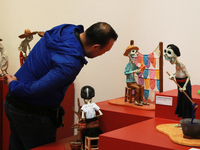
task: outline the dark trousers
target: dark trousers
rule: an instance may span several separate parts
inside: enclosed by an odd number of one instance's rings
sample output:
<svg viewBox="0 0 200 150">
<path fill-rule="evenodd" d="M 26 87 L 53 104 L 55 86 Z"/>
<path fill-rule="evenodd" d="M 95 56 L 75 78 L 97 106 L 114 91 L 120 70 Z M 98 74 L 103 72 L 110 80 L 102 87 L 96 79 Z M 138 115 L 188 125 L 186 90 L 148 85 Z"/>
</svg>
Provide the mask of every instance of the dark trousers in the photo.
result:
<svg viewBox="0 0 200 150">
<path fill-rule="evenodd" d="M 14 107 L 11 105 L 6 101 L 5 100 L 4 106 L 6 115 L 10 123 L 10 130 L 11 132 L 9 144 L 9 150 L 27 150 L 46 144 L 57 141 L 56 140 L 56 131 L 57 129 L 52 121 L 48 116 L 44 115 L 37 115 L 23 111 Z"/>
</svg>

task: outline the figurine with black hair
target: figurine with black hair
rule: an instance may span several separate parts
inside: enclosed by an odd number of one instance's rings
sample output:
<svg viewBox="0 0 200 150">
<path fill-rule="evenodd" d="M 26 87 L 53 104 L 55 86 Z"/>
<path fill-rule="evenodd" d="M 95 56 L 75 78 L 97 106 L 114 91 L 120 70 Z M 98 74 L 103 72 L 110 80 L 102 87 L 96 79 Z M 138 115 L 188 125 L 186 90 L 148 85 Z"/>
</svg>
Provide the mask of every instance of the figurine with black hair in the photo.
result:
<svg viewBox="0 0 200 150">
<path fill-rule="evenodd" d="M 190 76 L 184 64 L 179 61 L 178 61 L 177 57 L 178 57 L 181 55 L 179 49 L 176 45 L 172 44 L 171 44 L 167 46 L 167 47 L 164 51 L 164 55 L 165 59 L 171 63 L 173 66 L 175 63 L 176 71 L 176 72 L 171 75 L 169 73 L 170 77 L 169 78 L 177 83 L 178 87 L 178 91 L 177 104 L 175 112 L 175 114 L 179 116 L 177 117 L 182 117 L 182 119 L 187 118 L 192 118 L 193 112 L 193 107 L 191 101 L 190 103 L 190 99 L 192 99 L 191 91 L 191 87 Z M 176 79 L 176 81 L 174 80 Z M 175 76 L 175 79 L 174 78 Z"/>
<path fill-rule="evenodd" d="M 86 124 L 86 128 L 83 132 L 82 134 L 83 148 L 86 146 L 84 146 L 85 142 L 85 136 L 93 137 L 97 137 L 101 134 L 103 133 L 99 126 L 98 117 L 99 116 L 103 115 L 103 114 L 98 106 L 94 103 L 92 103 L 92 99 L 95 95 L 95 91 L 93 87 L 89 86 L 84 86 L 81 90 L 81 96 L 84 100 L 85 104 L 81 107 L 82 115 L 82 119 L 85 119 Z M 96 112 L 100 113 L 98 114 L 100 115 L 96 115 Z M 93 144 L 94 145 L 96 145 L 95 140 Z"/>
</svg>

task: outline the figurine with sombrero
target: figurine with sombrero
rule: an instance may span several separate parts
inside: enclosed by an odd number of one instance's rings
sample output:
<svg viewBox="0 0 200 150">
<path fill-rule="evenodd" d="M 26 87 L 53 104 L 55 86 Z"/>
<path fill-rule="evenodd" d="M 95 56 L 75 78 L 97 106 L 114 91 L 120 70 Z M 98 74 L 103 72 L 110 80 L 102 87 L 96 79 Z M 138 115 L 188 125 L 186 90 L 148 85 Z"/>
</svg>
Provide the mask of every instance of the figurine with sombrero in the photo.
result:
<svg viewBox="0 0 200 150">
<path fill-rule="evenodd" d="M 135 78 L 134 75 L 135 74 L 139 75 L 139 74 L 143 72 L 145 68 L 145 66 L 139 68 L 135 63 L 137 59 L 138 55 L 139 48 L 138 47 L 133 45 L 129 45 L 126 49 L 124 56 L 125 56 L 129 57 L 129 61 L 126 66 L 125 69 L 124 74 L 126 75 L 126 79 L 127 87 L 131 88 L 135 90 L 135 99 L 134 101 L 135 105 L 142 106 L 144 105 L 142 104 L 147 104 L 143 102 L 144 88 L 144 86 L 137 83 Z"/>
<path fill-rule="evenodd" d="M 27 57 L 27 46 L 28 48 L 30 53 L 31 49 L 29 43 L 29 42 L 33 40 L 33 35 L 34 35 L 38 32 L 36 31 L 37 32 L 32 32 L 28 29 L 27 28 L 24 32 L 24 34 L 20 35 L 19 38 L 24 39 L 21 43 L 18 48 L 20 52 L 20 65 L 22 66 L 25 61 Z"/>
</svg>

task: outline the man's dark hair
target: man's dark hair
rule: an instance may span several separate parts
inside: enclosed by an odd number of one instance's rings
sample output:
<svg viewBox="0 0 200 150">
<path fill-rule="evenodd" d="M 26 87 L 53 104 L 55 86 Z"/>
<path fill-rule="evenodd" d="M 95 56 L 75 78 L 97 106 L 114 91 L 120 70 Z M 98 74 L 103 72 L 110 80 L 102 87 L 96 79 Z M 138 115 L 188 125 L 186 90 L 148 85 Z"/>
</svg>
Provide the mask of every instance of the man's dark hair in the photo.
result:
<svg viewBox="0 0 200 150">
<path fill-rule="evenodd" d="M 86 41 L 87 39 L 86 44 L 89 45 L 98 44 L 103 48 L 108 44 L 111 38 L 115 40 L 116 41 L 118 37 L 117 33 L 115 31 L 108 23 L 103 22 L 99 22 L 97 23 L 96 23 L 90 26 L 86 31 Z"/>
</svg>

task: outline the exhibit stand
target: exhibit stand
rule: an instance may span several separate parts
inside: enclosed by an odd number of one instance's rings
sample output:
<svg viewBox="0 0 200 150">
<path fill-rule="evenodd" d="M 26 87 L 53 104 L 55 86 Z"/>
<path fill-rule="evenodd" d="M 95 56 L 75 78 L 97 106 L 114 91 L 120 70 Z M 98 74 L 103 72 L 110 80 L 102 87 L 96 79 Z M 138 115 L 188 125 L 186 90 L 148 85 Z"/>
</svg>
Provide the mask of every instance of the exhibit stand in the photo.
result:
<svg viewBox="0 0 200 150">
<path fill-rule="evenodd" d="M 71 85 L 70 85 L 66 93 L 63 101 L 61 105 L 62 105 L 65 111 L 64 122 L 64 127 L 62 127 L 58 128 L 57 133 L 57 140 L 59 140 L 68 137 L 73 136 L 73 130 L 71 127 L 74 122 L 74 114 L 71 108 L 73 105 L 74 107 L 74 83 Z M 7 86 L 3 84 L 3 80 L 4 79 L 0 78 L 0 137 L 0 150 L 8 150 L 9 143 L 10 129 L 9 122 L 5 114 L 4 107 L 4 103 L 6 95 L 8 91 L 8 87 Z"/>
<path fill-rule="evenodd" d="M 6 95 L 8 91 L 8 87 L 7 86 L 3 84 L 3 80 L 0 76 L 0 137 L 1 135 L 0 140 L 0 149 L 4 150 L 8 150 L 9 139 L 10 133 L 9 122 L 7 118 L 6 117 L 4 107 L 4 103 Z"/>
<path fill-rule="evenodd" d="M 161 96 L 163 97 L 159 97 L 159 103 L 160 103 L 167 98 L 169 99 L 169 102 L 162 104 L 156 104 L 155 111 L 134 108 L 132 107 L 113 105 L 109 103 L 109 100 L 98 102 L 97 105 L 102 109 L 103 115 L 99 118 L 100 126 L 104 133 L 100 135 L 99 140 L 99 150 L 123 150 L 121 149 L 129 150 L 137 149 L 144 150 L 148 149 L 159 150 L 188 150 L 195 146 L 186 146 L 173 142 L 170 137 L 156 129 L 158 125 L 167 124 L 172 124 L 180 123 L 181 118 L 176 118 L 175 113 L 174 115 L 175 110 L 177 94 L 177 89 L 159 93 L 158 91 L 154 97 Z M 69 145 L 69 141 L 67 137 L 63 139 L 58 141 L 54 143 L 49 144 L 33 149 L 36 150 L 55 150 L 59 149 L 66 150 L 70 150 Z M 192 86 L 192 92 L 193 99 L 200 107 L 200 95 L 195 94 L 200 88 L 197 84 Z M 200 118 L 200 114 L 197 108 L 196 118 Z M 170 102 L 173 104 L 170 107 Z"/>
</svg>

